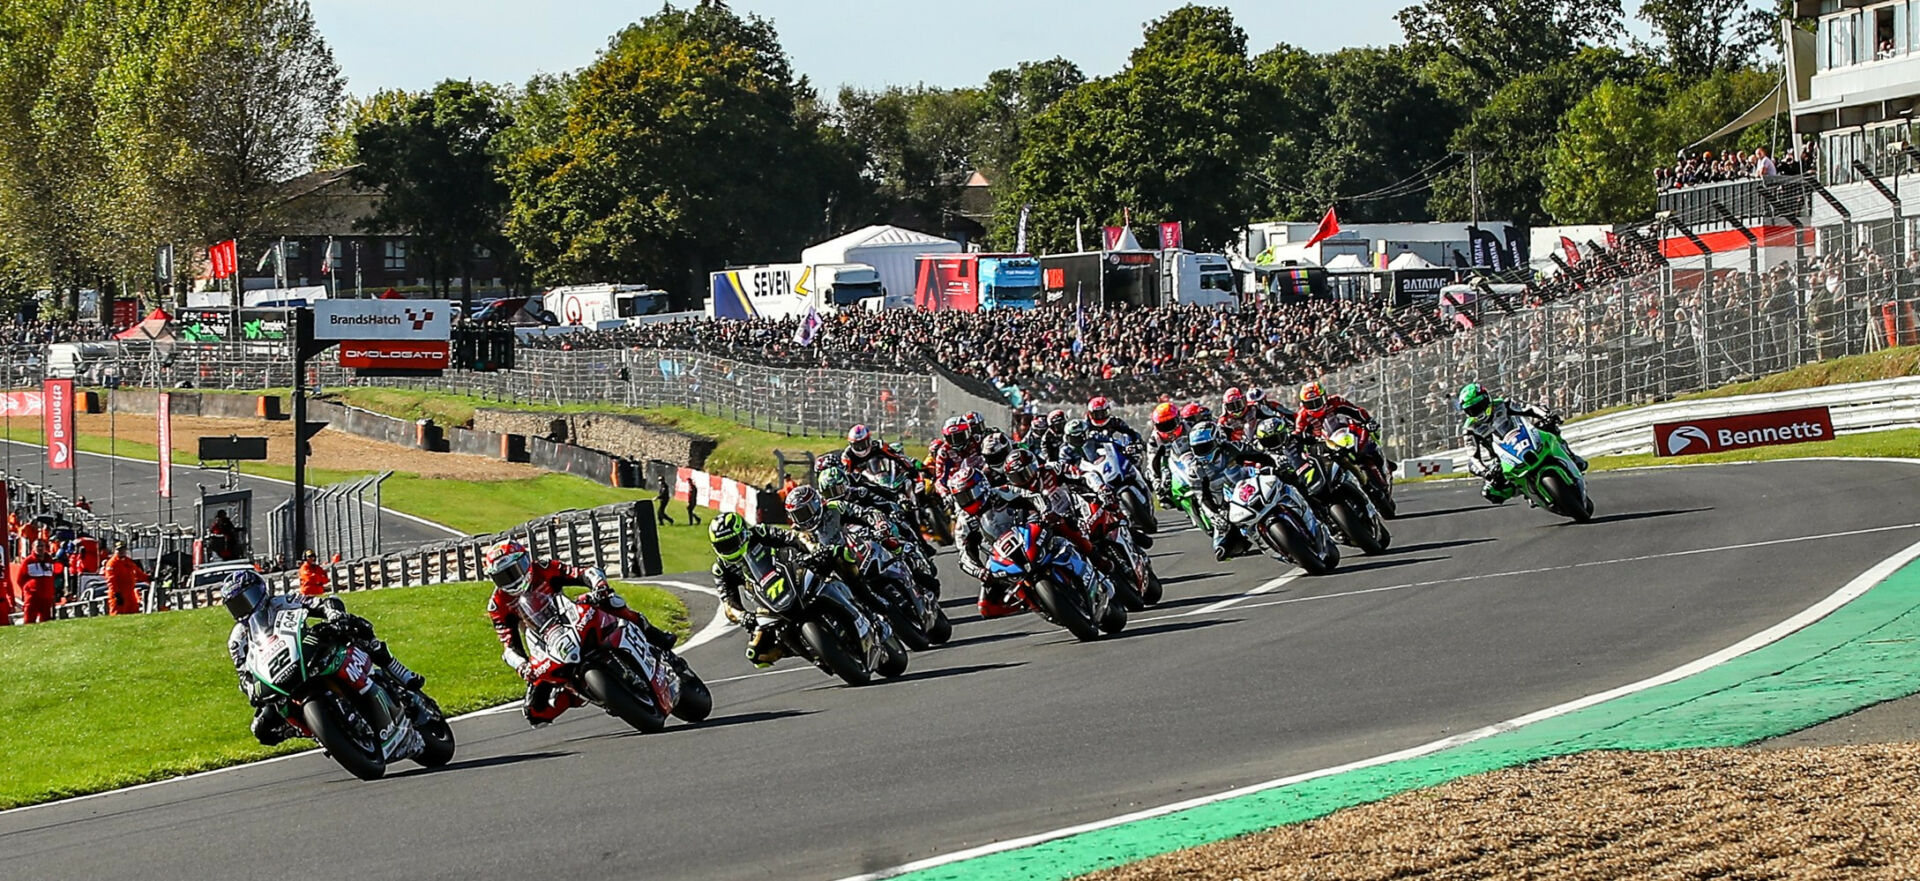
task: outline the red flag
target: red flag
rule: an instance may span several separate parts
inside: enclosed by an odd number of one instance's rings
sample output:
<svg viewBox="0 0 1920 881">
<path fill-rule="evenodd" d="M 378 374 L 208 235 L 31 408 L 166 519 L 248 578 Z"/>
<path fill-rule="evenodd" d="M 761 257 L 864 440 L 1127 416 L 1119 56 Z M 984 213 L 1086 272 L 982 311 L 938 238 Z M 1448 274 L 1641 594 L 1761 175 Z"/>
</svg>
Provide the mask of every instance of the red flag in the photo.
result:
<svg viewBox="0 0 1920 881">
<path fill-rule="evenodd" d="M 1306 242 L 1305 247 L 1311 247 L 1340 233 L 1341 231 L 1334 206 L 1330 208 L 1320 223 L 1314 235 Z"/>
<path fill-rule="evenodd" d="M 1125 230 L 1124 226 L 1106 226 L 1103 230 L 1103 250 L 1116 250 Z"/>
<path fill-rule="evenodd" d="M 1569 238 L 1565 236 L 1560 236 L 1560 243 L 1569 265 L 1577 264 L 1581 258 L 1581 254 L 1576 244 Z"/>
<path fill-rule="evenodd" d="M 1160 245 L 1162 249 L 1179 249 L 1183 247 L 1182 223 L 1177 221 L 1159 223 Z"/>
<path fill-rule="evenodd" d="M 229 240 L 211 246 L 209 250 L 209 258 L 213 277 L 219 279 L 231 277 L 237 274 L 237 240 Z"/>
<path fill-rule="evenodd" d="M 48 468 L 56 470 L 69 470 L 73 468 L 74 444 L 73 391 L 74 382 L 70 379 L 48 379 L 43 382 L 43 427 L 47 450 Z"/>
</svg>

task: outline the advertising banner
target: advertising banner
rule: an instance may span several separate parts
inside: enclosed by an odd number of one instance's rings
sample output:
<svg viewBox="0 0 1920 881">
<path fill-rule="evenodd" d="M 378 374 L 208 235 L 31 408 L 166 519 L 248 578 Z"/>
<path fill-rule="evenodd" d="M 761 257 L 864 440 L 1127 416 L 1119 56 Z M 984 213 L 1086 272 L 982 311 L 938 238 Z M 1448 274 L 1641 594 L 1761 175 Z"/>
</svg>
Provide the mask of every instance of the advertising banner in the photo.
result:
<svg viewBox="0 0 1920 881">
<path fill-rule="evenodd" d="M 383 299 L 379 300 L 323 300 L 313 303 L 315 338 L 319 340 L 378 340 L 445 341 L 450 338 L 452 308 L 448 300 L 431 300 Z"/>
<path fill-rule="evenodd" d="M 339 365 L 346 368 L 363 369 L 444 370 L 450 365 L 450 344 L 444 340 L 421 339 L 417 340 L 355 340 L 342 342 L 339 347 Z"/>
<path fill-rule="evenodd" d="M 41 414 L 43 397 L 41 391 L 13 391 L 0 394 L 0 415 L 9 416 L 37 416 Z"/>
<path fill-rule="evenodd" d="M 72 410 L 73 400 L 73 381 L 69 379 L 52 379 L 44 381 L 42 390 L 43 404 L 43 428 L 47 446 L 48 468 L 55 470 L 69 470 L 73 469 L 74 419 Z"/>
<path fill-rule="evenodd" d="M 1183 232 L 1181 222 L 1177 221 L 1159 223 L 1160 248 L 1165 249 L 1179 249 L 1183 247 Z"/>
<path fill-rule="evenodd" d="M 160 392 L 158 396 L 157 412 L 158 426 L 158 495 L 163 498 L 171 498 L 172 494 L 170 465 L 173 448 L 171 422 L 170 393 Z"/>
<path fill-rule="evenodd" d="M 291 329 L 291 311 L 284 309 L 259 309 L 247 308 L 239 312 L 240 338 L 248 342 L 271 341 L 286 340 Z"/>
<path fill-rule="evenodd" d="M 1829 408 L 1820 406 L 1734 416 L 1658 423 L 1653 428 L 1656 455 L 1664 457 L 1710 453 L 1760 446 L 1790 444 L 1833 439 L 1835 435 Z"/>
<path fill-rule="evenodd" d="M 180 338 L 192 342 L 223 342 L 233 339 L 233 311 L 229 308 L 187 308 L 179 311 L 174 320 L 174 331 Z"/>
</svg>

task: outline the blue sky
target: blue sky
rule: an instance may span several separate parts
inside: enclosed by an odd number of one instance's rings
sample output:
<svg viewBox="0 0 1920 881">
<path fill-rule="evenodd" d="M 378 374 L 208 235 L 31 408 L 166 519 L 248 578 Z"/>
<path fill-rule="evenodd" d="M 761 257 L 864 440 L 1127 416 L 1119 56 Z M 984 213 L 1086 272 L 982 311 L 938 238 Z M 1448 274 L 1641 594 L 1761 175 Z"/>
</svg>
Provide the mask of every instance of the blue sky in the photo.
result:
<svg viewBox="0 0 1920 881">
<path fill-rule="evenodd" d="M 772 19 L 797 69 L 829 96 L 842 84 L 875 87 L 890 84 L 975 85 L 992 70 L 1060 55 L 1077 63 L 1090 77 L 1118 71 L 1140 39 L 1142 24 L 1182 4 L 1183 0 L 1100 0 L 1091 3 L 1054 0 L 972 0 L 962 3 L 915 0 L 731 0 L 730 7 Z M 659 1 L 559 0 L 544 3 L 480 0 L 313 0 L 314 15 L 357 95 L 382 87 L 423 88 L 448 78 L 520 83 L 539 71 L 558 72 L 585 66 L 616 29 L 660 9 Z M 1228 3 L 1256 52 L 1285 41 L 1314 51 L 1398 42 L 1400 34 L 1392 14 L 1413 0 L 1271 0 L 1258 3 Z"/>
</svg>

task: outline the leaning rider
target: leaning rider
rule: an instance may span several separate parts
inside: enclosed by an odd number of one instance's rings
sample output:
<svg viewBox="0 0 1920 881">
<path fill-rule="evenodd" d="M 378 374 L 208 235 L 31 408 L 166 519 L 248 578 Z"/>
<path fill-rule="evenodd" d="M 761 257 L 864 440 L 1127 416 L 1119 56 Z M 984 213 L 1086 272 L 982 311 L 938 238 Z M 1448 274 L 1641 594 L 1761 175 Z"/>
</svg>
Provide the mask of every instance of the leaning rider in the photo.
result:
<svg viewBox="0 0 1920 881">
<path fill-rule="evenodd" d="M 376 638 L 371 623 L 347 611 L 338 596 L 303 598 L 274 594 L 258 573 L 250 569 L 233 572 L 225 581 L 222 592 L 223 603 L 236 621 L 229 635 L 228 650 L 242 690 L 256 710 L 251 730 L 262 745 L 272 746 L 298 734 L 286 721 L 286 696 L 274 692 L 245 670 L 253 628 L 271 628 L 273 619 L 283 611 L 302 611 L 310 618 L 321 618 L 362 648 L 377 665 L 403 687 L 418 690 L 425 679 L 394 658 L 385 643 Z"/>
<path fill-rule="evenodd" d="M 1533 420 L 1544 430 L 1557 433 L 1562 419 L 1554 410 L 1511 399 L 1493 397 L 1477 382 L 1462 387 L 1459 396 L 1459 406 L 1466 416 L 1464 432 L 1471 448 L 1468 470 L 1485 481 L 1483 496 L 1494 504 L 1502 504 L 1518 492 L 1518 487 L 1507 480 L 1504 471 L 1499 465 L 1493 435 L 1495 430 L 1515 417 L 1525 417 Z M 1588 462 L 1572 450 L 1562 437 L 1562 446 L 1582 473 L 1588 469 Z"/>
<path fill-rule="evenodd" d="M 883 544 L 873 548 L 863 568 L 856 568 L 854 545 L 870 538 L 875 540 L 891 537 L 892 533 L 887 516 L 883 511 L 846 501 L 828 501 L 813 487 L 800 487 L 790 493 L 784 507 L 797 535 L 811 553 L 826 554 L 835 576 L 849 585 L 859 588 L 876 601 L 885 601 L 878 579 L 889 579 L 901 593 L 913 589 L 911 572 Z"/>
<path fill-rule="evenodd" d="M 755 610 L 747 608 L 740 592 L 750 577 L 745 563 L 750 552 L 764 552 L 780 548 L 804 554 L 808 552 L 805 543 L 793 532 L 763 525 L 750 525 L 738 513 L 726 512 L 716 516 L 709 526 L 709 539 L 717 557 L 711 571 L 714 586 L 720 597 L 724 615 L 748 633 L 747 658 L 758 667 L 765 668 L 785 655 L 773 628 L 759 621 Z"/>
<path fill-rule="evenodd" d="M 511 538 L 494 545 L 483 554 L 483 570 L 495 586 L 486 611 L 503 646 L 503 661 L 529 683 L 522 713 L 535 728 L 547 724 L 570 707 L 581 705 L 581 698 L 568 689 L 557 689 L 536 681 L 522 641 L 521 625 L 538 626 L 561 612 L 557 604 L 570 601 L 593 607 L 638 626 L 647 640 L 677 664 L 683 663 L 671 651 L 676 639 L 673 634 L 656 627 L 615 593 L 597 568 L 579 568 L 550 559 L 535 560 L 525 546 Z M 589 588 L 577 600 L 569 600 L 561 589 L 568 586 Z"/>
<path fill-rule="evenodd" d="M 1367 410 L 1338 395 L 1328 395 L 1320 382 L 1308 382 L 1302 386 L 1299 394 L 1300 406 L 1295 415 L 1295 430 L 1308 437 L 1325 436 L 1329 430 L 1328 421 L 1337 416 L 1346 416 L 1360 423 L 1368 433 L 1367 439 L 1360 452 L 1362 460 L 1379 469 L 1379 479 L 1387 480 L 1395 465 L 1386 460 L 1374 436 L 1378 430 L 1378 424 Z"/>
<path fill-rule="evenodd" d="M 1262 450 L 1239 445 L 1225 439 L 1217 426 L 1209 421 L 1192 427 L 1189 444 L 1198 471 L 1195 482 L 1196 498 L 1205 513 L 1212 530 L 1212 548 L 1216 561 L 1225 561 L 1229 555 L 1227 540 L 1229 533 L 1225 497 L 1231 480 L 1237 477 L 1244 466 L 1255 465 L 1266 467 L 1282 480 L 1291 483 L 1299 479 L 1290 469 L 1279 467 L 1277 459 Z"/>
<path fill-rule="evenodd" d="M 1055 535 L 1079 551 L 1083 560 L 1094 560 L 1093 546 L 1072 519 L 1055 512 L 1048 499 L 1033 490 L 1017 486 L 992 486 L 982 472 L 969 467 L 958 470 L 948 478 L 948 492 L 960 514 L 956 528 L 956 545 L 959 565 L 966 574 L 983 582 L 977 608 L 983 618 L 996 618 L 1019 613 L 1024 609 L 1008 597 L 1005 585 L 990 577 L 986 565 L 991 545 L 998 535 L 986 533 L 990 525 L 985 522 L 991 513 L 1006 510 L 1011 514 L 1045 522 L 1051 526 Z M 1081 572 L 1085 577 L 1106 578 L 1097 568 Z"/>
<path fill-rule="evenodd" d="M 1089 431 L 1095 434 L 1102 435 L 1110 439 L 1124 438 L 1127 443 L 1137 445 L 1142 441 L 1141 435 L 1122 418 L 1111 413 L 1112 403 L 1106 396 L 1096 396 L 1089 401 L 1086 411 L 1086 419 Z"/>
</svg>

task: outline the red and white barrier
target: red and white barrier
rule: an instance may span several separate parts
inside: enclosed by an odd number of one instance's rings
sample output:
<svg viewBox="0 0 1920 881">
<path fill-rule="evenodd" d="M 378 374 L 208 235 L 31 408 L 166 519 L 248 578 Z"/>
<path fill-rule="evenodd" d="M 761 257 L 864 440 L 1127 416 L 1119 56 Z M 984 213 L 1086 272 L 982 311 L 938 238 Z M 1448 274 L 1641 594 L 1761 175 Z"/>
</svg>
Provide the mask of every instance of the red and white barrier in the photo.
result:
<svg viewBox="0 0 1920 881">
<path fill-rule="evenodd" d="M 758 489 L 746 483 L 689 468 L 678 468 L 674 500 L 686 502 L 691 490 L 695 504 L 719 511 L 739 514 L 751 523 L 759 523 Z"/>
</svg>

